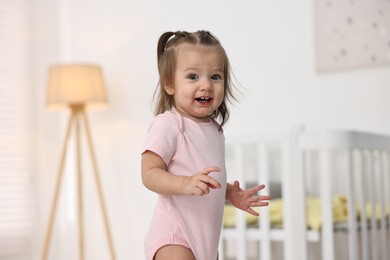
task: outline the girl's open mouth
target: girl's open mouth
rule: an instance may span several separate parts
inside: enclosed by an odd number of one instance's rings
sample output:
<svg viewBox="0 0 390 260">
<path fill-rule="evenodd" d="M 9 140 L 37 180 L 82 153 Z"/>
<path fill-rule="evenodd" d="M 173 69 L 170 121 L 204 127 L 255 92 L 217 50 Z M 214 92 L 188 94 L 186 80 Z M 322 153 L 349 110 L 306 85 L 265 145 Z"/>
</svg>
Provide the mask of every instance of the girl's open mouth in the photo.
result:
<svg viewBox="0 0 390 260">
<path fill-rule="evenodd" d="M 205 97 L 198 97 L 200 98 L 195 98 L 195 100 L 201 103 L 207 103 L 211 101 L 212 99 L 213 98 Z"/>
</svg>

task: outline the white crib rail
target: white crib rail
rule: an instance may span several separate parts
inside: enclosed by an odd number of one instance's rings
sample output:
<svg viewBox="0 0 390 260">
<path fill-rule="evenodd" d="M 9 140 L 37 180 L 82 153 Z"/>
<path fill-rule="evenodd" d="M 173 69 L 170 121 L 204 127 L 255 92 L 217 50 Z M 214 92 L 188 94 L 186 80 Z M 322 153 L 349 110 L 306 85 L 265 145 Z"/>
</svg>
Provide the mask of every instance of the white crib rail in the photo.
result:
<svg viewBox="0 0 390 260">
<path fill-rule="evenodd" d="M 330 171 L 327 167 L 332 164 L 328 154 L 335 150 L 345 150 L 347 153 L 348 167 L 347 172 L 347 181 L 346 185 L 348 202 L 348 252 L 350 260 L 355 260 L 359 259 L 366 260 L 387 260 L 388 256 L 389 238 L 386 232 L 388 224 L 385 219 L 385 207 L 389 205 L 390 194 L 385 194 L 386 186 L 389 190 L 390 183 L 386 183 L 390 177 L 389 168 L 385 169 L 386 162 L 388 162 L 390 147 L 390 137 L 381 135 L 352 131 L 331 131 L 321 134 L 317 133 L 313 134 L 306 133 L 302 136 L 300 145 L 302 150 L 317 150 L 321 151 L 321 195 L 323 224 L 322 229 L 322 259 L 334 259 L 334 251 L 332 210 L 331 203 Z M 380 207 L 380 244 L 379 240 L 376 216 L 376 207 L 379 203 Z M 366 204 L 371 205 L 371 216 L 369 224 L 366 212 Z M 359 224 L 355 213 L 357 210 L 357 204 L 360 208 L 360 220 Z M 357 238 L 361 238 L 360 246 Z"/>
<path fill-rule="evenodd" d="M 332 158 L 334 151 L 345 151 L 346 171 L 346 180 L 345 187 L 349 213 L 347 222 L 348 242 L 348 260 L 384 260 L 389 258 L 390 239 L 389 228 L 389 216 L 385 217 L 390 203 L 390 137 L 353 131 L 331 131 L 319 133 L 302 132 L 297 128 L 287 135 L 281 135 L 261 136 L 255 139 L 246 137 L 235 140 L 230 139 L 229 144 L 234 145 L 235 171 L 241 184 L 245 184 L 245 160 L 244 145 L 255 142 L 257 148 L 256 157 L 259 164 L 258 183 L 264 183 L 267 187 L 263 194 L 268 194 L 269 181 L 268 148 L 270 144 L 277 143 L 282 146 L 282 189 L 284 205 L 284 227 L 280 229 L 275 229 L 270 226 L 269 208 L 260 208 L 261 219 L 257 229 L 251 229 L 246 228 L 245 214 L 238 211 L 235 229 L 223 229 L 221 239 L 229 238 L 236 240 L 237 260 L 247 260 L 247 240 L 253 240 L 260 241 L 260 260 L 274 260 L 271 244 L 272 241 L 283 241 L 283 260 L 308 260 L 307 241 L 321 241 L 321 255 L 314 259 L 331 260 L 336 260 L 335 252 L 334 227 L 332 203 L 332 188 L 333 184 L 332 175 Z M 306 229 L 306 206 L 304 152 L 313 151 L 318 152 L 319 182 L 319 192 L 321 203 L 321 209 L 322 225 L 320 233 Z M 365 209 L 367 202 L 372 206 L 369 219 Z M 221 241 L 220 260 L 224 259 L 224 247 Z M 378 222 L 376 217 L 376 205 L 380 205 L 380 214 Z M 360 208 L 360 222 L 356 216 L 357 208 Z"/>
<path fill-rule="evenodd" d="M 277 144 L 281 146 L 282 152 L 282 163 L 283 167 L 282 172 L 282 192 L 285 200 L 284 213 L 284 229 L 275 230 L 271 230 L 270 223 L 269 209 L 266 207 L 260 209 L 261 218 L 257 229 L 253 230 L 248 230 L 246 226 L 245 216 L 242 211 L 237 210 L 236 225 L 234 229 L 222 230 L 222 240 L 228 237 L 236 240 L 237 255 L 236 260 L 247 260 L 247 240 L 252 239 L 260 241 L 260 255 L 261 259 L 272 259 L 271 244 L 272 241 L 283 241 L 284 260 L 293 260 L 298 259 L 303 260 L 307 260 L 307 252 L 306 243 L 307 237 L 305 207 L 305 200 L 304 177 L 300 168 L 300 156 L 298 142 L 302 128 L 296 127 L 288 134 L 272 135 L 262 136 L 258 138 L 240 138 L 237 140 L 230 140 L 228 145 L 234 145 L 234 171 L 241 184 L 245 183 L 245 173 L 244 146 L 251 143 L 256 143 L 258 161 L 262 162 L 259 167 L 258 183 L 262 183 L 266 185 L 266 189 L 261 193 L 269 195 L 269 183 L 268 155 L 267 150 L 270 145 Z M 220 253 L 221 259 L 224 259 L 224 254 L 223 241 L 221 241 Z"/>
</svg>

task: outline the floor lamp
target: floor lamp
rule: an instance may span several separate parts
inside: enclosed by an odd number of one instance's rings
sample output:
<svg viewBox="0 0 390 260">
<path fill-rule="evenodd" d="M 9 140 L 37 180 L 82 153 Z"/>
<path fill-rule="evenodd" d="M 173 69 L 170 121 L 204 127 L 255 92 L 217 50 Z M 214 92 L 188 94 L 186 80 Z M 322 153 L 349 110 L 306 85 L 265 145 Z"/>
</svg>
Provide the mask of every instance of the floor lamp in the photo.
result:
<svg viewBox="0 0 390 260">
<path fill-rule="evenodd" d="M 84 227 L 83 212 L 83 183 L 81 161 L 81 129 L 82 125 L 87 138 L 88 149 L 91 157 L 93 171 L 97 189 L 98 199 L 99 201 L 109 248 L 111 259 L 115 259 L 115 255 L 107 213 L 105 204 L 95 155 L 88 121 L 86 113 L 86 108 L 92 104 L 106 104 L 106 97 L 101 69 L 99 66 L 88 64 L 64 64 L 52 66 L 49 70 L 48 87 L 48 97 L 47 101 L 49 107 L 68 107 L 71 113 L 68 121 L 64 143 L 62 149 L 53 200 L 52 202 L 41 258 L 43 260 L 47 260 L 50 244 L 52 231 L 63 177 L 64 166 L 69 139 L 73 128 L 75 139 L 76 160 L 77 200 L 78 216 L 79 256 L 80 260 L 84 260 L 84 235 L 83 231 Z"/>
</svg>

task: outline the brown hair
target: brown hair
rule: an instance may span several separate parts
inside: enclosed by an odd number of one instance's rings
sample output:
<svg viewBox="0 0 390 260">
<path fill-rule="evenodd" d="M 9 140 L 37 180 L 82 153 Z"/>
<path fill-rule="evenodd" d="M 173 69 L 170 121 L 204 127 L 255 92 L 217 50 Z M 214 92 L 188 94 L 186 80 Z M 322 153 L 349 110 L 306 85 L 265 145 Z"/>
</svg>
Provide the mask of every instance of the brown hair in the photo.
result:
<svg viewBox="0 0 390 260">
<path fill-rule="evenodd" d="M 191 33 L 184 31 L 170 32 L 166 32 L 161 35 L 158 42 L 157 51 L 159 78 L 159 83 L 155 92 L 156 105 L 155 112 L 156 115 L 163 113 L 175 106 L 173 96 L 167 94 L 163 86 L 169 85 L 174 83 L 174 75 L 176 68 L 176 56 L 177 50 L 181 44 L 186 43 L 213 46 L 218 46 L 220 49 L 224 58 L 224 97 L 221 104 L 210 116 L 211 118 L 216 119 L 220 118 L 220 122 L 221 128 L 227 121 L 229 117 L 229 111 L 226 102 L 230 102 L 237 99 L 233 96 L 232 89 L 233 85 L 231 81 L 231 72 L 228 58 L 224 49 L 217 38 L 207 31 L 202 30 Z"/>
</svg>

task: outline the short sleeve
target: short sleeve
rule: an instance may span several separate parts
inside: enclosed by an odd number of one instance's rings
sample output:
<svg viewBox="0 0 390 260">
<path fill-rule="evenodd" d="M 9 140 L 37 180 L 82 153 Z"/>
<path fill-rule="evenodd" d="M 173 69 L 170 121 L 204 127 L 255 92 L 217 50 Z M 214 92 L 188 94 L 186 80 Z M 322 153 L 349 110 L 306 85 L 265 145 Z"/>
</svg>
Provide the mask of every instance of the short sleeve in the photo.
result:
<svg viewBox="0 0 390 260">
<path fill-rule="evenodd" d="M 167 166 L 175 154 L 178 143 L 179 135 L 181 134 L 179 124 L 177 121 L 165 114 L 160 114 L 154 118 L 149 127 L 146 135 L 146 139 L 143 151 L 141 152 L 143 153 L 148 150 L 153 152 L 159 155 L 163 160 Z"/>
</svg>

